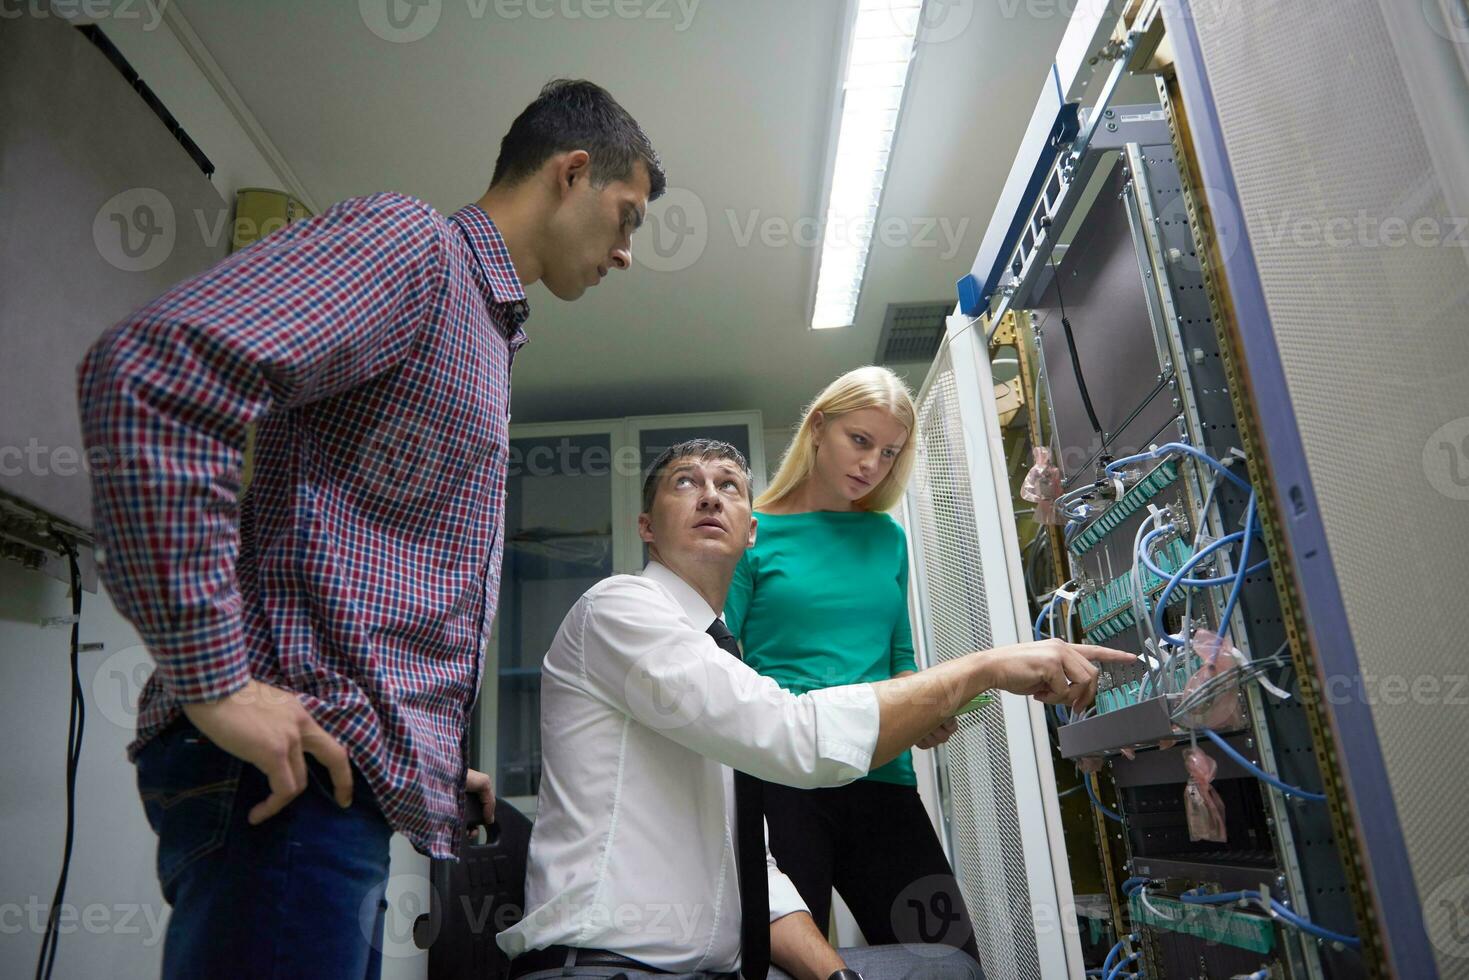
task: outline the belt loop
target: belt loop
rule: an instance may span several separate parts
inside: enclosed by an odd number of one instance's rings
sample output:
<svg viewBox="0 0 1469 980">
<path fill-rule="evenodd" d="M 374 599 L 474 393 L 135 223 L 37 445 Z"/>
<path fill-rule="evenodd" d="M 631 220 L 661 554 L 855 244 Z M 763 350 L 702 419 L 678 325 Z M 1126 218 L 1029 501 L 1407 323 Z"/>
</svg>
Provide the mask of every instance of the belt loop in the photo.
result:
<svg viewBox="0 0 1469 980">
<path fill-rule="evenodd" d="M 573 946 L 568 948 L 567 956 L 563 966 L 562 973 L 563 976 L 568 976 L 573 973 L 577 960 L 578 948 Z"/>
</svg>

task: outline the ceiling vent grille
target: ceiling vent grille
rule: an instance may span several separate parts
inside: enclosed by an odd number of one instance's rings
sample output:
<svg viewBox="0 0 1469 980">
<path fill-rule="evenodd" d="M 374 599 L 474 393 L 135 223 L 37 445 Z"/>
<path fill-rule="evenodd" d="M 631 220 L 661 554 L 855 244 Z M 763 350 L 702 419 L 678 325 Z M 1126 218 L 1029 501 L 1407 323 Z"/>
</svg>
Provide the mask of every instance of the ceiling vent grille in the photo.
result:
<svg viewBox="0 0 1469 980">
<path fill-rule="evenodd" d="M 946 317 L 953 311 L 953 301 L 890 304 L 886 310 L 875 361 L 880 364 L 931 362 L 937 353 L 945 333 Z"/>
</svg>

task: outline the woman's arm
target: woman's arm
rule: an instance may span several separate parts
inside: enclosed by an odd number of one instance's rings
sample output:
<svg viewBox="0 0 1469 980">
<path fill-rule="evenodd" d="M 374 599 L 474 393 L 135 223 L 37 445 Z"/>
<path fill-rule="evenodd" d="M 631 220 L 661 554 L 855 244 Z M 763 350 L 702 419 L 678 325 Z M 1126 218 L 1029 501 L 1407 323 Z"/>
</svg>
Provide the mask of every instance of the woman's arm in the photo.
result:
<svg viewBox="0 0 1469 980">
<path fill-rule="evenodd" d="M 906 535 L 901 526 L 895 524 L 898 531 L 898 579 L 902 601 L 898 616 L 895 622 L 890 643 L 890 677 L 897 677 L 916 672 L 917 668 L 912 639 L 909 611 L 909 560 Z"/>
</svg>

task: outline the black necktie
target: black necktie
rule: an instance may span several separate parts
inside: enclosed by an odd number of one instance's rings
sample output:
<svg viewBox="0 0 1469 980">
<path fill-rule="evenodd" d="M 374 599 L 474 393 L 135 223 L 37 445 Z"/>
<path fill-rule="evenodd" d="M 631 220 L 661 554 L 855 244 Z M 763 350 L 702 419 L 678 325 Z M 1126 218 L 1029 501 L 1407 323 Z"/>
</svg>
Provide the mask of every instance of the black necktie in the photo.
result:
<svg viewBox="0 0 1469 980">
<path fill-rule="evenodd" d="M 741 973 L 745 980 L 765 980 L 770 964 L 769 927 L 769 903 L 763 811 L 763 787 L 759 779 L 736 770 L 733 775 L 735 798 L 735 838 L 738 878 L 742 912 L 741 935 Z M 737 642 L 722 619 L 715 619 L 707 631 L 721 649 L 742 660 Z"/>
</svg>

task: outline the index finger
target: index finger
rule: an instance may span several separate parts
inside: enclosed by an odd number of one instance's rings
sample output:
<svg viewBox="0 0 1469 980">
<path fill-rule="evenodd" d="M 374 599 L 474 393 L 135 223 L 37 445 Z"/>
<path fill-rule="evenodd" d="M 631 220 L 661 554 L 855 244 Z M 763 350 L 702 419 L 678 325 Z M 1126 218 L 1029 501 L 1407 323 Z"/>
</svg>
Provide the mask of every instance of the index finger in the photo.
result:
<svg viewBox="0 0 1469 980">
<path fill-rule="evenodd" d="M 1110 663 L 1134 663 L 1139 661 L 1139 656 L 1133 653 L 1095 645 L 1085 644 L 1069 644 L 1069 647 L 1089 661 L 1098 661 Z"/>
</svg>

